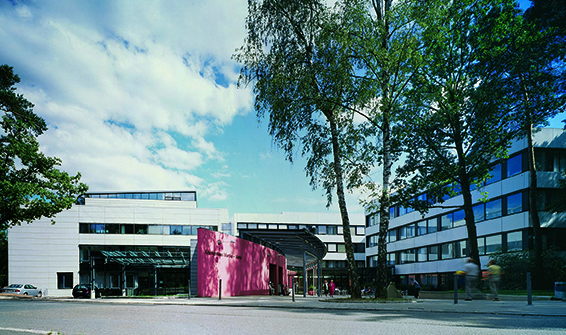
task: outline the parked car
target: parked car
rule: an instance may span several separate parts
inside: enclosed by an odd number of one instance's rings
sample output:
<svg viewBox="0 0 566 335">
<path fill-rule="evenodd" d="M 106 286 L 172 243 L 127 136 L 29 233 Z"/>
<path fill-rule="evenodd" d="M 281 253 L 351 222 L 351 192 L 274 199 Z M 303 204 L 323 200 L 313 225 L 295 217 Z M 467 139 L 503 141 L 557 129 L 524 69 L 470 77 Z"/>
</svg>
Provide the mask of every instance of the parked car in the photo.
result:
<svg viewBox="0 0 566 335">
<path fill-rule="evenodd" d="M 76 298 L 90 298 L 91 296 L 91 284 L 78 284 L 73 288 L 72 293 L 73 297 Z M 98 297 L 97 298 L 101 296 L 101 292 L 97 286 L 95 286 L 95 297 Z"/>
<path fill-rule="evenodd" d="M 2 290 L 3 293 L 11 293 L 25 295 L 42 297 L 42 290 L 33 285 L 29 284 L 11 284 L 11 285 L 4 287 Z"/>
</svg>

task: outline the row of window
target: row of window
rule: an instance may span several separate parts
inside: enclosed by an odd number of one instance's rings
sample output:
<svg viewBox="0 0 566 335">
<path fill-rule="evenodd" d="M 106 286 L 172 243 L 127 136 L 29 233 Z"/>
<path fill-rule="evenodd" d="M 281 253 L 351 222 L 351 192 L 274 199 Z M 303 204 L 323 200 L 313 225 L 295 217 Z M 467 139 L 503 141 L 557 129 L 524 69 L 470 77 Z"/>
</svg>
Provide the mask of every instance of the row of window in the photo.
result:
<svg viewBox="0 0 566 335">
<path fill-rule="evenodd" d="M 306 229 L 310 231 L 311 233 L 321 235 L 343 235 L 343 226 L 339 225 L 320 225 L 288 224 L 278 224 L 256 223 L 237 223 L 237 229 L 270 229 L 289 230 Z M 350 228 L 351 235 L 364 236 L 365 232 L 365 227 L 361 226 L 354 226 Z"/>
<path fill-rule="evenodd" d="M 491 169 L 490 173 L 491 177 L 481 185 L 484 186 L 496 182 L 501 181 L 503 177 L 508 178 L 521 173 L 525 164 L 522 154 L 518 154 L 501 163 L 494 165 Z M 405 208 L 399 205 L 390 207 L 390 218 L 398 217 L 414 211 L 412 208 Z M 366 226 L 373 226 L 379 224 L 379 214 L 368 216 L 366 223 Z M 453 185 L 452 189 L 454 195 L 458 195 L 461 193 L 459 185 Z M 415 199 L 423 201 L 427 200 L 427 194 L 421 194 Z M 476 184 L 472 184 L 472 190 L 476 188 Z M 446 195 L 443 200 L 447 200 L 450 196 Z"/>
<path fill-rule="evenodd" d="M 80 223 L 80 233 L 85 234 L 137 234 L 160 235 L 197 235 L 197 228 L 203 228 L 215 231 L 219 230 L 217 226 L 193 225 L 161 225 L 139 224 L 110 224 L 88 223 Z"/>
<path fill-rule="evenodd" d="M 564 150 L 548 149 L 544 149 L 538 150 L 535 153 L 536 171 L 560 172 L 566 172 L 566 153 Z"/>
<path fill-rule="evenodd" d="M 394 229 L 388 230 L 387 243 L 445 230 L 465 225 L 465 217 L 464 210 L 459 210 L 413 223 Z M 495 218 L 522 212 L 526 206 L 527 197 L 522 193 L 511 194 L 511 195 L 475 205 L 473 208 L 475 222 L 478 222 Z M 378 245 L 378 235 L 367 237 L 366 243 L 367 247 L 373 247 Z"/>
<path fill-rule="evenodd" d="M 321 263 L 321 267 L 324 268 L 346 268 L 348 263 L 347 261 L 322 261 Z M 365 265 L 364 261 L 356 261 L 356 264 L 357 268 L 361 268 L 365 267 Z"/>
<path fill-rule="evenodd" d="M 115 251 L 126 252 L 130 251 L 139 252 L 149 252 L 147 253 L 156 252 L 165 252 L 178 253 L 182 252 L 188 254 L 190 253 L 190 246 L 145 246 L 117 245 L 112 246 L 112 245 L 99 246 L 79 245 L 79 255 L 81 262 L 85 262 L 89 261 L 89 257 L 93 256 L 96 258 L 103 258 L 101 251 Z"/>
<path fill-rule="evenodd" d="M 328 243 L 326 244 L 327 248 L 328 253 L 344 253 L 346 252 L 344 243 Z M 354 253 L 365 253 L 365 247 L 364 243 L 353 243 Z"/>
<path fill-rule="evenodd" d="M 85 198 L 100 198 L 119 199 L 154 200 L 162 200 L 185 201 L 196 201 L 196 191 L 187 191 L 185 192 L 137 192 L 115 193 L 88 193 L 83 196 Z M 84 198 L 83 201 L 78 203 L 84 204 Z"/>
<path fill-rule="evenodd" d="M 469 250 L 467 244 L 467 239 L 458 241 L 409 249 L 388 254 L 388 264 L 390 265 L 443 260 L 458 258 L 469 257 Z M 493 253 L 500 249 L 504 249 L 508 251 L 523 250 L 524 246 L 523 243 L 524 239 L 522 230 L 508 233 L 487 236 L 477 238 L 479 255 L 485 255 Z M 377 261 L 376 255 L 370 259 L 370 265 Z"/>
</svg>

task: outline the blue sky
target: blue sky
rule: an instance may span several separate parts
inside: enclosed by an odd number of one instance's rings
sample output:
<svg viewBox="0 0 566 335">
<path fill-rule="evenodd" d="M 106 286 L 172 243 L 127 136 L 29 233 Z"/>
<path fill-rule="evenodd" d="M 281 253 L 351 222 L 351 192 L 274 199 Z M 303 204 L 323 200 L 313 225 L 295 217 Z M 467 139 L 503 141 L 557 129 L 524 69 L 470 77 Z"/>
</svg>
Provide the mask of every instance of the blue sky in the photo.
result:
<svg viewBox="0 0 566 335">
<path fill-rule="evenodd" d="M 236 84 L 239 68 L 231 58 L 236 48 L 242 45 L 245 35 L 246 0 L 168 1 L 40 1 L 0 0 L 0 64 L 9 64 L 22 79 L 17 91 L 35 104 L 35 112 L 47 120 L 50 129 L 40 137 L 41 148 L 46 154 L 63 159 L 62 168 L 71 173 L 81 172 L 83 181 L 94 191 L 196 190 L 200 208 L 229 208 L 230 213 L 279 213 L 284 211 L 337 212 L 337 206 L 326 209 L 326 199 L 322 190 L 311 190 L 303 169 L 304 161 L 298 158 L 293 166 L 284 159 L 284 154 L 274 146 L 267 130 L 267 119 L 258 124 L 252 104 L 253 100 L 251 89 L 237 89 Z M 355 194 L 349 194 L 347 200 L 350 212 L 363 212 Z M 551 125 L 562 128 L 560 117 Z"/>
</svg>

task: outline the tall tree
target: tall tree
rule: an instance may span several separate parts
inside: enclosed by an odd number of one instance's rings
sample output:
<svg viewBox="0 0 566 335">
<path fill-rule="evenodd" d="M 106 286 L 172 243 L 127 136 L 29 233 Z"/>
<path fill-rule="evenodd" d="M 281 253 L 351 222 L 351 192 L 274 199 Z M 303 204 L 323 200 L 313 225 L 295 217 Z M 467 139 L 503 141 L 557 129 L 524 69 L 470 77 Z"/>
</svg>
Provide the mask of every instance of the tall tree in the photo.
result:
<svg viewBox="0 0 566 335">
<path fill-rule="evenodd" d="M 412 76 L 418 71 L 421 60 L 418 50 L 421 44 L 417 18 L 426 17 L 426 8 L 412 1 L 397 1 L 393 4 L 392 0 L 345 0 L 342 5 L 343 15 L 347 23 L 349 43 L 353 60 L 357 67 L 357 73 L 365 79 L 356 83 L 363 85 L 358 90 L 363 101 L 357 106 L 366 117 L 365 122 L 375 135 L 374 146 L 368 148 L 374 152 L 369 161 L 370 165 L 379 165 L 382 170 L 380 184 L 368 179 L 366 186 L 369 191 L 366 207 L 379 213 L 379 228 L 376 285 L 376 297 L 386 297 L 386 289 L 388 282 L 386 237 L 390 218 L 392 167 L 399 158 L 401 151 L 402 134 L 398 130 L 398 125 L 403 121 L 401 117 Z M 368 160 L 361 156 L 358 160 Z"/>
<path fill-rule="evenodd" d="M 490 178 L 490 165 L 494 160 L 504 157 L 514 134 L 507 101 L 498 88 L 498 75 L 494 69 L 487 68 L 482 61 L 483 54 L 497 46 L 490 42 L 506 38 L 509 32 L 509 24 L 498 15 L 503 1 L 473 0 L 454 1 L 440 0 L 428 3 L 436 9 L 428 25 L 424 23 L 422 32 L 426 51 L 423 55 L 425 65 L 417 78 L 413 81 L 411 122 L 405 123 L 408 136 L 406 143 L 407 159 L 399 171 L 400 176 L 407 178 L 406 184 L 399 184 L 401 197 L 408 200 L 427 189 L 427 199 L 423 201 L 406 201 L 406 204 L 425 212 L 430 206 L 460 208 L 464 209 L 470 255 L 479 265 L 479 256 L 473 203 L 479 199 L 472 199 L 471 189 Z M 462 194 L 463 205 L 443 206 L 445 197 Z M 490 31 L 482 30 L 483 25 L 497 23 Z"/>
<path fill-rule="evenodd" d="M 548 124 L 548 119 L 565 110 L 566 100 L 566 73 L 565 69 L 566 27 L 563 21 L 565 10 L 552 1 L 544 2 L 535 1 L 534 6 L 527 10 L 524 16 L 517 8 L 513 8 L 514 2 L 510 1 L 502 12 L 513 25 L 513 30 L 505 42 L 488 54 L 486 61 L 495 65 L 501 79 L 500 87 L 504 88 L 506 97 L 512 105 L 520 136 L 527 139 L 527 152 L 530 181 L 529 192 L 529 210 L 534 237 L 535 265 L 537 271 L 534 272 L 533 283 L 536 288 L 542 281 L 543 265 L 542 231 L 537 202 L 539 197 L 534 146 L 534 134 L 537 128 Z M 553 7 L 557 11 L 548 11 Z"/>
<path fill-rule="evenodd" d="M 44 155 L 40 150 L 37 137 L 47 130 L 47 125 L 44 119 L 33 113 L 33 104 L 24 98 L 22 94 L 17 94 L 15 85 L 20 81 L 19 77 L 13 73 L 13 68 L 7 65 L 0 65 L 0 110 L 3 114 L 1 118 L 2 133 L 0 135 L 0 231 L 25 222 L 29 223 L 42 217 L 51 218 L 62 210 L 71 208 L 76 201 L 77 197 L 87 191 L 88 187 L 80 181 L 80 174 L 72 176 L 56 167 L 61 165 L 61 159 Z"/>
<path fill-rule="evenodd" d="M 288 160 L 292 162 L 296 146 L 302 147 L 301 152 L 307 159 L 306 172 L 312 187 L 324 186 L 330 204 L 335 189 L 341 215 L 352 298 L 360 297 L 361 293 L 355 262 L 348 211 L 345 198 L 345 190 L 358 182 L 359 176 L 365 174 L 366 164 L 357 164 L 348 159 L 356 149 L 363 146 L 363 130 L 354 124 L 351 106 L 357 105 L 358 94 L 353 90 L 355 75 L 348 56 L 340 18 L 322 2 L 317 0 L 249 0 L 246 23 L 248 34 L 244 44 L 233 57 L 243 64 L 239 83 L 245 85 L 253 83 L 255 98 L 255 108 L 259 118 L 269 114 L 269 130 L 276 144 L 285 150 Z"/>
</svg>

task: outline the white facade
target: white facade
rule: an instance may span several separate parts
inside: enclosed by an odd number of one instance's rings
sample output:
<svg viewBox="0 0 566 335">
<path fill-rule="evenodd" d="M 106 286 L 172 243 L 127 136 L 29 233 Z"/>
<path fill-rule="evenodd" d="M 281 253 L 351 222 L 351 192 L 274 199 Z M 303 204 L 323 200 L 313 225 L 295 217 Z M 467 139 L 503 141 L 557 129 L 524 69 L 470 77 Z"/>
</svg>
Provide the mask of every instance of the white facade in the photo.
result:
<svg viewBox="0 0 566 335">
<path fill-rule="evenodd" d="M 424 217 L 418 212 L 393 206 L 389 212 L 393 214 L 390 221 L 387 248 L 389 265 L 394 265 L 396 275 L 408 277 L 420 276 L 421 283 L 437 285 L 437 274 L 448 274 L 462 269 L 468 254 L 467 241 L 467 232 L 461 210 L 433 208 Z M 494 163 L 494 175 L 500 174 L 478 190 L 472 191 L 475 210 L 477 232 L 482 268 L 486 268 L 491 253 L 500 248 L 511 250 L 528 249 L 532 235 L 528 206 L 528 192 L 530 180 L 526 156 L 527 140 L 523 139 L 514 143 L 509 151 L 509 159 Z M 537 173 L 538 187 L 542 194 L 541 201 L 546 202 L 556 188 L 562 172 L 566 171 L 566 133 L 561 129 L 544 128 L 536 134 L 534 143 L 539 167 Z M 375 266 L 378 252 L 377 239 L 379 232 L 379 220 L 377 215 L 368 214 L 366 220 L 367 225 L 366 234 L 367 239 L 366 252 L 369 266 Z M 555 229 L 548 235 L 564 234 L 566 230 L 566 217 L 562 214 L 554 214 L 539 210 L 542 228 Z M 445 206 L 460 206 L 463 202 L 462 196 L 458 195 L 443 202 Z M 480 192 L 488 192 L 488 203 L 479 202 L 481 196 Z M 551 244 L 556 242 L 551 237 L 545 240 Z"/>
<path fill-rule="evenodd" d="M 196 193 L 192 192 L 195 196 L 193 201 L 152 200 L 146 199 L 86 198 L 84 205 L 75 205 L 69 210 L 61 212 L 53 219 L 57 222 L 53 226 L 50 219 L 43 219 L 9 229 L 8 233 L 9 245 L 9 283 L 32 283 L 45 290 L 44 294 L 52 296 L 71 296 L 71 287 L 77 284 L 88 282 L 89 273 L 80 273 L 81 261 L 84 265 L 86 255 L 81 255 L 81 247 L 91 246 L 100 249 L 111 246 L 131 250 L 136 247 L 158 247 L 167 249 L 178 248 L 189 248 L 192 241 L 196 241 L 196 233 L 189 235 L 185 233 L 173 234 L 171 226 L 178 227 L 181 232 L 184 227 L 205 226 L 221 232 L 222 225 L 229 224 L 228 209 L 198 209 L 196 202 Z M 109 281 L 115 283 L 110 286 L 121 286 L 122 279 L 116 280 L 102 278 L 96 273 L 96 284 L 100 287 L 109 287 L 105 282 Z M 72 283 L 68 282 L 69 278 L 62 275 L 72 273 Z M 109 229 L 119 229 L 109 233 Z"/>
</svg>

